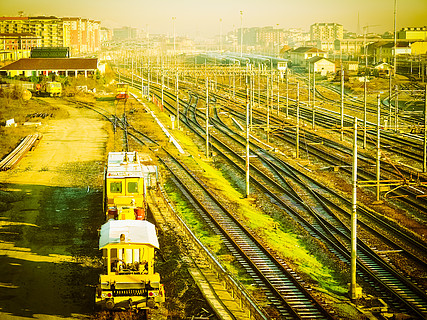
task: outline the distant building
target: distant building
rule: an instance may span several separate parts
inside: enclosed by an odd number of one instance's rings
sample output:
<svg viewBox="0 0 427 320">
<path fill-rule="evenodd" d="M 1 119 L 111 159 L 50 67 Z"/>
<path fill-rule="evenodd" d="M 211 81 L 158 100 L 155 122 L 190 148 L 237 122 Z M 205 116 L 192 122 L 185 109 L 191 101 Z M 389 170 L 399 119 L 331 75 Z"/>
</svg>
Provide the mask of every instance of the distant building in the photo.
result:
<svg viewBox="0 0 427 320">
<path fill-rule="evenodd" d="M 103 27 L 101 27 L 100 30 L 100 38 L 102 44 L 102 42 L 111 41 L 113 38 L 113 30 Z"/>
<path fill-rule="evenodd" d="M 387 76 L 391 73 L 393 72 L 393 67 L 392 65 L 385 62 L 379 62 L 373 66 L 374 74 L 377 76 Z"/>
<path fill-rule="evenodd" d="M 117 28 L 113 29 L 113 40 L 119 41 L 121 40 L 136 39 L 137 37 L 137 29 L 135 28 L 127 27 L 123 27 L 121 28 Z"/>
<path fill-rule="evenodd" d="M 67 45 L 66 40 L 66 33 L 64 30 L 63 21 L 57 17 L 51 16 L 40 16 L 36 17 L 0 17 L 0 33 L 30 33 L 40 37 L 41 39 L 41 46 L 45 46 L 49 47 L 60 46 L 62 47 Z"/>
<path fill-rule="evenodd" d="M 45 47 L 41 47 L 39 48 L 33 48 L 31 51 L 31 58 L 69 58 L 70 56 L 70 52 L 68 47 L 64 48 L 65 47 L 55 47 L 51 48 Z"/>
<path fill-rule="evenodd" d="M 20 33 L 0 33 L 0 61 L 16 60 L 20 58 L 25 58 L 29 57 L 32 48 L 40 46 L 41 42 L 41 37 L 34 35 L 36 34 L 25 32 Z"/>
<path fill-rule="evenodd" d="M 425 26 L 423 27 L 406 27 L 397 32 L 397 38 L 399 39 L 414 40 L 427 40 L 427 27 Z"/>
<path fill-rule="evenodd" d="M 307 69 L 312 73 L 319 73 L 324 76 L 325 76 L 329 73 L 335 73 L 336 69 L 336 66 L 334 62 L 330 60 L 320 56 L 314 56 L 306 61 L 307 63 Z"/>
<path fill-rule="evenodd" d="M 313 40 L 318 40 L 322 42 L 332 42 L 337 39 L 343 39 L 344 37 L 344 30 L 342 25 L 335 23 L 316 23 L 310 26 L 310 39 Z"/>
<path fill-rule="evenodd" d="M 327 54 L 326 52 L 321 50 L 314 47 L 301 47 L 293 50 L 289 52 L 289 57 L 293 64 L 298 65 L 305 65 L 306 61 L 307 60 L 313 57 L 318 56 L 325 58 L 327 58 Z"/>
<path fill-rule="evenodd" d="M 67 44 L 70 48 L 73 55 L 84 53 L 93 52 L 100 50 L 100 21 L 85 19 L 77 17 L 66 17 L 62 19 L 64 23 L 64 27 L 67 31 Z"/>
<path fill-rule="evenodd" d="M 284 33 L 283 29 L 277 29 L 270 26 L 268 27 L 254 27 L 250 28 L 238 29 L 237 33 L 237 37 L 238 43 L 240 46 L 241 38 L 241 34 L 243 31 L 243 45 L 248 46 L 276 47 L 277 51 L 276 54 L 280 50 L 279 46 L 284 44 Z"/>
<path fill-rule="evenodd" d="M 37 47 L 70 47 L 73 54 L 92 52 L 96 51 L 100 49 L 100 38 L 99 34 L 100 22 L 81 18 L 60 18 L 53 16 L 37 16 L 33 17 L 0 17 L 0 33 L 9 34 L 26 33 L 40 38 Z"/>
</svg>

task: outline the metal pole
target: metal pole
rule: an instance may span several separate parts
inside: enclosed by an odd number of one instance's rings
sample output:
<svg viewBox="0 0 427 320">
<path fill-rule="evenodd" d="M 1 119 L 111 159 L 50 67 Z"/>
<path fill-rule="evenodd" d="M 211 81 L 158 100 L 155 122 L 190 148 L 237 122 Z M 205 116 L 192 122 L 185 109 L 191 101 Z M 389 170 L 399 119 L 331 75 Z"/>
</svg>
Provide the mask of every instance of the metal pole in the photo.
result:
<svg viewBox="0 0 427 320">
<path fill-rule="evenodd" d="M 209 90 L 208 83 L 209 81 L 207 77 L 206 79 L 206 119 L 206 157 L 209 158 Z"/>
<path fill-rule="evenodd" d="M 393 55 L 394 69 L 394 77 L 396 76 L 397 72 L 397 63 L 396 59 L 397 41 L 397 32 L 396 28 L 397 10 L 397 0 L 395 0 L 394 3 L 394 51 Z"/>
<path fill-rule="evenodd" d="M 249 112 L 249 96 L 248 79 L 248 75 L 246 78 L 246 197 L 249 198 L 250 192 L 250 148 L 249 144 L 250 140 L 249 125 L 250 121 L 249 120 L 250 115 Z"/>
<path fill-rule="evenodd" d="M 241 19 L 241 26 L 240 30 L 241 36 L 241 40 L 240 53 L 240 57 L 242 57 L 243 45 L 243 11 L 240 11 Z"/>
<path fill-rule="evenodd" d="M 219 49 L 221 53 L 222 51 L 222 18 L 219 19 L 220 23 L 220 32 L 219 45 Z"/>
<path fill-rule="evenodd" d="M 143 97 L 143 88 L 144 82 L 143 75 L 144 77 L 143 72 L 143 63 L 141 66 L 141 97 Z"/>
<path fill-rule="evenodd" d="M 280 77 L 278 73 L 277 78 L 277 114 L 279 117 L 280 109 L 279 105 L 280 103 L 280 84 L 279 79 Z"/>
<path fill-rule="evenodd" d="M 396 93 L 395 98 L 395 132 L 398 132 L 398 112 L 399 108 L 398 101 L 398 85 L 395 85 L 395 89 Z"/>
<path fill-rule="evenodd" d="M 297 82 L 297 100 L 296 119 L 296 158 L 299 158 L 299 116 L 300 98 L 300 93 L 299 82 Z"/>
<path fill-rule="evenodd" d="M 356 277 L 356 272 L 357 244 L 357 118 L 354 118 L 354 132 L 353 155 L 352 182 L 353 186 L 352 199 L 351 230 L 351 289 L 351 299 L 356 299 L 357 297 L 356 290 L 357 286 Z"/>
<path fill-rule="evenodd" d="M 365 66 L 364 89 L 364 107 L 363 124 L 364 122 L 363 129 L 363 149 L 366 149 L 367 139 L 367 127 L 366 129 L 367 121 L 367 79 L 368 75 L 367 66 L 367 51 L 366 42 L 365 45 L 365 49 L 364 47 L 365 55 Z M 365 33 L 365 42 L 366 40 L 366 31 Z"/>
<path fill-rule="evenodd" d="M 289 86 L 288 71 L 288 67 L 286 70 L 286 118 L 288 118 L 289 112 L 288 114 L 289 100 Z"/>
<path fill-rule="evenodd" d="M 269 121 L 270 113 L 269 115 L 270 109 L 270 77 L 271 76 L 267 75 L 267 144 L 269 141 L 269 134 L 270 128 L 269 129 L 270 124 Z"/>
<path fill-rule="evenodd" d="M 163 71 L 162 69 L 161 80 L 162 81 L 161 88 L 161 109 L 163 109 L 164 95 L 164 76 Z"/>
<path fill-rule="evenodd" d="M 389 79 L 389 108 L 388 121 L 388 125 L 391 126 L 392 107 L 392 77 L 391 72 L 390 70 Z"/>
<path fill-rule="evenodd" d="M 424 118 L 424 137 L 423 156 L 423 171 L 424 173 L 427 172 L 427 86 L 426 84 L 425 95 L 425 99 Z"/>
<path fill-rule="evenodd" d="M 314 68 L 314 63 L 313 66 L 313 99 L 312 116 L 312 129 L 315 130 L 315 111 L 316 105 L 315 107 L 315 102 L 316 96 L 315 98 L 316 91 L 315 93 L 316 86 L 316 82 Z"/>
<path fill-rule="evenodd" d="M 378 94 L 377 97 L 377 143 L 376 164 L 376 201 L 380 201 L 380 104 L 381 106 L 380 94 Z"/>
<path fill-rule="evenodd" d="M 147 73 L 148 71 L 147 77 L 148 77 L 147 81 L 148 79 L 147 84 L 147 94 L 149 99 L 150 95 L 150 83 L 151 79 L 150 66 L 150 59 L 148 59 L 148 68 Z"/>
<path fill-rule="evenodd" d="M 180 127 L 180 118 L 179 101 L 179 87 L 178 70 L 176 73 L 176 96 L 177 114 L 177 129 L 181 128 Z"/>
<path fill-rule="evenodd" d="M 341 141 L 343 141 L 344 120 L 344 72 L 342 64 L 341 67 L 341 105 L 340 109 L 341 121 Z"/>
<path fill-rule="evenodd" d="M 309 71 L 308 76 L 308 108 L 310 107 L 311 103 L 311 71 L 310 62 L 308 62 L 308 67 Z"/>
</svg>

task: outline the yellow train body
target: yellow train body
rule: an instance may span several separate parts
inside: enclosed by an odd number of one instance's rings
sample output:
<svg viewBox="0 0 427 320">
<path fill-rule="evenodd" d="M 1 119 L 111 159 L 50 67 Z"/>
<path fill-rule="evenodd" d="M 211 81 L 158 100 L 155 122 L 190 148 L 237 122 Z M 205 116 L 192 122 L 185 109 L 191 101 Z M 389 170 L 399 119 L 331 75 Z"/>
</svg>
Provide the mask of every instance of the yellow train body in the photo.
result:
<svg viewBox="0 0 427 320">
<path fill-rule="evenodd" d="M 105 180 L 105 185 L 106 211 L 107 219 L 111 218 L 123 220 L 130 219 L 144 219 L 146 210 L 144 177 L 144 173 L 137 152 L 111 152 L 108 156 L 108 163 Z"/>
<path fill-rule="evenodd" d="M 111 152 L 108 156 L 108 160 L 105 175 L 104 199 L 106 207 L 106 223 L 101 227 L 99 243 L 99 248 L 103 253 L 103 263 L 104 269 L 101 275 L 96 294 L 95 301 L 98 306 L 109 309 L 126 309 L 130 308 L 145 309 L 155 308 L 165 301 L 165 295 L 163 286 L 160 282 L 160 275 L 154 272 L 155 250 L 159 248 L 158 241 L 154 225 L 145 220 L 146 205 L 145 200 L 146 189 L 149 173 L 148 166 L 142 166 L 137 152 Z"/>
<path fill-rule="evenodd" d="M 47 82 L 46 85 L 46 92 L 49 93 L 50 96 L 61 96 L 62 94 L 62 86 L 60 82 Z"/>
<path fill-rule="evenodd" d="M 145 220 L 115 220 L 111 219 L 101 227 L 99 247 L 103 252 L 103 260 L 104 270 L 100 277 L 100 282 L 98 286 L 95 299 L 98 306 L 108 309 L 126 309 L 131 308 L 146 309 L 159 307 L 161 303 L 165 301 L 164 287 L 160 282 L 160 275 L 154 272 L 154 259 L 155 251 L 159 246 L 154 225 Z"/>
</svg>

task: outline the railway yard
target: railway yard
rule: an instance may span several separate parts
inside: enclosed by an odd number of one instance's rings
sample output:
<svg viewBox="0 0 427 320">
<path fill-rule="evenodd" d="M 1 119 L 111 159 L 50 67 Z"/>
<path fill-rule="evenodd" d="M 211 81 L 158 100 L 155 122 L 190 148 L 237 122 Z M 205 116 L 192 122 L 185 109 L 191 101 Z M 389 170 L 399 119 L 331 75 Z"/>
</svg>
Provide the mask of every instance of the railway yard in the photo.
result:
<svg viewBox="0 0 427 320">
<path fill-rule="evenodd" d="M 0 173 L 0 261 L 3 271 L 0 277 L 0 319 L 22 319 L 30 317 L 41 319 L 132 319 L 137 315 L 127 312 L 116 313 L 93 309 L 96 283 L 101 269 L 101 257 L 98 248 L 98 230 L 105 219 L 103 212 L 103 175 L 107 154 L 112 151 L 136 151 L 149 157 L 158 170 L 157 182 L 147 189 L 148 220 L 156 224 L 160 245 L 155 265 L 165 289 L 166 303 L 149 313 L 152 319 L 421 319 L 427 318 L 427 224 L 427 176 L 423 169 L 424 127 L 425 84 L 398 74 L 395 80 L 401 88 L 399 95 L 388 94 L 388 79 L 372 79 L 365 104 L 360 83 L 349 81 L 341 94 L 340 84 L 319 77 L 315 87 L 308 75 L 294 71 L 286 74 L 256 68 L 190 64 L 185 60 L 140 59 L 140 70 L 133 70 L 133 62 L 120 51 L 110 65 L 116 79 L 96 92 L 58 98 L 34 98 L 25 103 L 3 99 L 4 116 L 41 122 L 36 126 L 0 129 L 11 143 L 0 145 L 3 160 L 24 136 L 37 134 L 38 143 L 17 162 Z M 355 135 L 358 144 L 357 187 L 357 283 L 363 293 L 356 299 L 349 299 L 351 276 L 352 167 Z M 128 99 L 113 99 L 115 83 L 128 84 Z M 381 180 L 377 181 L 380 162 Z M 354 121 L 358 131 L 354 136 Z"/>
</svg>

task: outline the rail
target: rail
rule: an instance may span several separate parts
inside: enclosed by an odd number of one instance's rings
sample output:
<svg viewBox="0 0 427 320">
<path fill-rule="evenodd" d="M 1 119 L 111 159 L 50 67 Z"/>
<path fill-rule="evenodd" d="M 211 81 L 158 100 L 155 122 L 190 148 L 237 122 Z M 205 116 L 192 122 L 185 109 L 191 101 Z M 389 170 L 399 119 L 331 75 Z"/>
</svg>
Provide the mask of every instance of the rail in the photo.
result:
<svg viewBox="0 0 427 320">
<path fill-rule="evenodd" d="M 17 147 L 4 158 L 0 163 L 0 171 L 6 171 L 11 169 L 16 166 L 19 162 L 25 155 L 29 151 L 36 146 L 42 137 L 42 134 L 32 134 L 34 135 L 29 135 L 24 138 Z"/>
<path fill-rule="evenodd" d="M 243 286 L 238 283 L 221 265 L 218 261 L 199 240 L 176 212 L 163 189 L 160 187 L 160 192 L 168 205 L 167 207 L 178 224 L 180 229 L 183 231 L 188 241 L 190 241 L 198 250 L 199 254 L 203 256 L 211 268 L 216 273 L 218 280 L 222 281 L 224 288 L 231 293 L 232 297 L 238 301 L 243 310 L 247 310 L 248 314 L 248 319 L 261 320 L 269 319 L 266 316 L 266 312 L 256 305 L 250 295 Z"/>
</svg>

